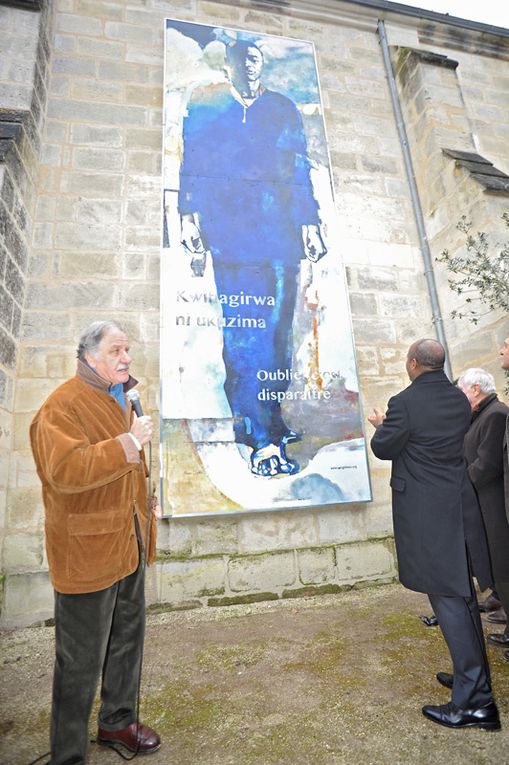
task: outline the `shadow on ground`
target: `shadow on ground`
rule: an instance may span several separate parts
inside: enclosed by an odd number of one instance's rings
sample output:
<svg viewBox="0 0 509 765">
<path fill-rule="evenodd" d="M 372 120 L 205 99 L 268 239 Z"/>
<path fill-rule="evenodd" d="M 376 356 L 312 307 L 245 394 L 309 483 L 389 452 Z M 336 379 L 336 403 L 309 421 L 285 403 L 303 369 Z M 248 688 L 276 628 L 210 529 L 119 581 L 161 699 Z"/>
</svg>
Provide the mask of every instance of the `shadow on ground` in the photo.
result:
<svg viewBox="0 0 509 765">
<path fill-rule="evenodd" d="M 148 619 L 142 692 L 142 720 L 159 730 L 164 742 L 160 751 L 143 760 L 144 765 L 388 765 L 481 765 L 509 763 L 509 665 L 500 649 L 489 647 L 494 687 L 502 719 L 502 731 L 450 730 L 427 721 L 420 712 L 423 703 L 446 703 L 449 693 L 435 681 L 435 672 L 450 669 L 447 651 L 438 628 L 425 627 L 417 616 L 431 613 L 427 598 L 394 585 L 347 591 L 338 595 L 154 615 Z M 26 765 L 47 750 L 53 650 L 53 628 L 43 627 L 2 633 L 2 700 L 0 762 L 4 765 Z M 89 765 L 119 765 L 123 761 L 113 752 L 91 744 Z M 95 735 L 96 709 L 89 730 Z M 485 632 L 501 630 L 485 622 Z"/>
</svg>

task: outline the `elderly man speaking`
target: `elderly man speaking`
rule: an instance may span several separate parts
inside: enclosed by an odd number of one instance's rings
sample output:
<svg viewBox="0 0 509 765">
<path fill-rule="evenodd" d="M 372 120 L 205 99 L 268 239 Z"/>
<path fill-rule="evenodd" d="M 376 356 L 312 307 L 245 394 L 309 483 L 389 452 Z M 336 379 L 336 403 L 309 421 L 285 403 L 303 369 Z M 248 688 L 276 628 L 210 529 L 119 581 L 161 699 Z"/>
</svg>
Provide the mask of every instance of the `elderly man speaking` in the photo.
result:
<svg viewBox="0 0 509 765">
<path fill-rule="evenodd" d="M 463 456 L 463 441 L 470 424 L 470 408 L 466 397 L 448 379 L 444 372 L 445 351 L 440 343 L 432 339 L 422 339 L 413 343 L 408 352 L 405 368 L 412 384 L 390 399 L 386 415 L 376 408 L 368 419 L 377 428 L 370 444 L 374 454 L 381 459 L 392 460 L 391 482 L 394 529 L 400 581 L 409 589 L 427 593 L 450 652 L 455 674 L 438 673 L 437 680 L 453 690 L 451 702 L 441 705 L 425 705 L 421 712 L 432 721 L 451 728 L 478 727 L 492 731 L 500 728 L 499 714 L 493 697 L 480 617 L 472 581 L 470 563 L 473 549 L 471 528 L 477 518 L 478 531 L 474 538 L 484 538 L 480 512 L 467 477 Z M 482 587 L 491 584 L 489 557 L 486 552 L 475 561 L 475 574 Z"/>
<path fill-rule="evenodd" d="M 151 753 L 160 747 L 159 735 L 137 721 L 137 703 L 145 622 L 143 558 L 151 563 L 155 555 L 155 526 L 150 521 L 143 447 L 154 435 L 151 417 L 133 415 L 127 393 L 137 382 L 129 375 L 130 360 L 128 338 L 115 322 L 94 322 L 83 333 L 79 341 L 77 375 L 58 387 L 49 397 L 34 418 L 30 429 L 31 445 L 43 491 L 47 555 L 51 579 L 55 592 L 55 630 L 56 658 L 54 671 L 51 726 L 51 765 L 84 765 L 88 746 L 88 722 L 99 677 L 102 673 L 98 743 L 109 746 L 120 745 L 132 752 Z"/>
</svg>

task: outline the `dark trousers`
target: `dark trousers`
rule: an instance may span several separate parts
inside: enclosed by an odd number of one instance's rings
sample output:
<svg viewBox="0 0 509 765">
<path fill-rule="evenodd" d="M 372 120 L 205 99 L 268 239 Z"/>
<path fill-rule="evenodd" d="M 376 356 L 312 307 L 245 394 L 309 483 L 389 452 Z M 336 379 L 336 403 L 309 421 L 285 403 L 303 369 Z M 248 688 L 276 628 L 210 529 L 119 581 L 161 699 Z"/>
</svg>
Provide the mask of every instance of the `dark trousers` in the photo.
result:
<svg viewBox="0 0 509 765">
<path fill-rule="evenodd" d="M 142 655 L 145 622 L 144 569 L 141 563 L 137 571 L 108 588 L 97 592 L 71 595 L 55 592 L 55 628 L 56 656 L 54 672 L 51 729 L 51 765 L 84 765 L 89 742 L 88 723 L 99 677 L 102 673 L 101 702 L 99 714 L 99 727 L 111 731 L 122 729 L 136 720 L 137 694 Z"/>
<path fill-rule="evenodd" d="M 505 612 L 509 615 L 509 582 L 505 581 L 496 581 L 495 585 L 498 597 L 501 602 Z M 509 619 L 508 619 L 505 630 L 503 634 L 509 639 Z"/>
<path fill-rule="evenodd" d="M 481 707 L 492 701 L 491 681 L 481 621 L 476 597 L 472 593 L 472 597 L 429 595 L 429 599 L 448 647 L 452 659 L 454 680 L 451 700 L 457 706 L 464 709 Z"/>
</svg>

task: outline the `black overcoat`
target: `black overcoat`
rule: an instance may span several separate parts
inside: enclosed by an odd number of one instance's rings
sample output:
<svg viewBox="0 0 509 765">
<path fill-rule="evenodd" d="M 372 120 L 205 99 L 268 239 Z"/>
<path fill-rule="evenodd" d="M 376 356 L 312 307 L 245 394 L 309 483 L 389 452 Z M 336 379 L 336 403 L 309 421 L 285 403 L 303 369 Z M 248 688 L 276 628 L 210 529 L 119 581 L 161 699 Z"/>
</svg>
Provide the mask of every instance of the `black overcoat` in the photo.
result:
<svg viewBox="0 0 509 765">
<path fill-rule="evenodd" d="M 490 564 L 482 518 L 467 476 L 463 453 L 463 442 L 471 420 L 470 404 L 464 394 L 448 380 L 443 371 L 433 371 L 420 374 L 409 387 L 390 399 L 386 418 L 371 440 L 371 447 L 376 457 L 393 460 L 391 479 L 394 529 L 400 580 L 406 588 L 431 594 L 468 597 L 472 593 L 467 551 L 467 532 L 470 541 L 476 534 L 482 542 L 476 551 L 475 574 L 483 590 L 492 583 Z"/>
<path fill-rule="evenodd" d="M 481 401 L 479 409 L 473 414 L 471 425 L 465 437 L 465 455 L 470 479 L 476 490 L 487 534 L 495 582 L 509 582 L 509 525 L 506 514 L 504 490 L 504 454 L 503 447 L 506 424 L 509 408 L 497 399 L 496 393 Z"/>
<path fill-rule="evenodd" d="M 505 496 L 506 516 L 509 524 L 509 445 L 509 415 L 506 421 L 506 428 L 503 447 L 504 480 L 505 492 Z"/>
</svg>

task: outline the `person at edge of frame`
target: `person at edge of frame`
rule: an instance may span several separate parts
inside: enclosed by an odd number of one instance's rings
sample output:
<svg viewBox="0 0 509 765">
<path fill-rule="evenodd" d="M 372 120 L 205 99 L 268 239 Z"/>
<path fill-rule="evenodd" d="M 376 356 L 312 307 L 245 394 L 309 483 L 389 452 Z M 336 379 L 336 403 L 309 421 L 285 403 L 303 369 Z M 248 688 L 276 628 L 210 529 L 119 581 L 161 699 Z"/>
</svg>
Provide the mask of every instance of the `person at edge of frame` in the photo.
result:
<svg viewBox="0 0 509 765">
<path fill-rule="evenodd" d="M 497 398 L 494 376 L 482 368 L 469 368 L 459 376 L 458 386 L 465 394 L 471 406 L 472 412 L 472 421 L 465 438 L 465 456 L 469 478 L 473 485 L 477 495 L 486 530 L 495 583 L 496 591 L 502 605 L 501 609 L 505 614 L 509 613 L 509 524 L 506 513 L 504 487 L 503 446 L 509 407 Z M 487 642 L 498 647 L 509 648 L 509 626 L 506 622 L 505 632 L 499 633 L 488 633 Z"/>
<path fill-rule="evenodd" d="M 506 516 L 509 523 L 509 416 L 506 421 L 506 430 L 503 442 L 503 458 L 504 478 L 505 500 Z M 499 353 L 501 360 L 501 366 L 507 375 L 509 375 L 509 334 L 505 339 Z M 509 650 L 504 652 L 504 659 L 509 662 Z"/>
</svg>

